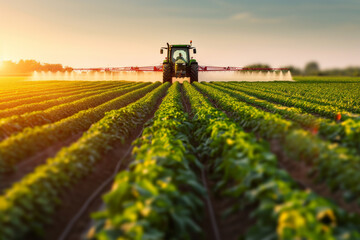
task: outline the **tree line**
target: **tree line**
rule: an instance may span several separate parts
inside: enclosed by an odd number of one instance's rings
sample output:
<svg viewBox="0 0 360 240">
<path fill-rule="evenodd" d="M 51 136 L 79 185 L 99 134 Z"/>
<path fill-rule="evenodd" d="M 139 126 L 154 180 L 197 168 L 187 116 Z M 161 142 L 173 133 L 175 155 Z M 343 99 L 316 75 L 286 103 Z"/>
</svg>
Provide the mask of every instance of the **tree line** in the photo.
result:
<svg viewBox="0 0 360 240">
<path fill-rule="evenodd" d="M 61 71 L 59 72 L 72 71 L 73 68 L 65 66 L 61 64 L 55 64 L 41 63 L 35 60 L 21 60 L 17 62 L 9 61 L 3 61 L 2 66 L 0 69 L 0 74 L 26 74 L 31 73 L 35 71 L 50 71 L 54 72 Z M 287 68 L 291 71 L 292 75 L 317 76 L 360 76 L 360 67 L 356 67 L 338 68 L 321 70 L 317 62 L 312 61 L 307 63 L 303 69 L 290 65 L 281 67 L 283 68 Z M 271 68 L 271 66 L 267 64 L 251 64 L 244 67 L 247 68 Z"/>
<path fill-rule="evenodd" d="M 63 72 L 68 71 L 72 71 L 71 67 L 65 67 L 61 64 L 54 64 L 42 63 L 38 62 L 35 60 L 21 60 L 17 62 L 9 61 L 3 61 L 1 66 L 0 73 L 5 74 L 14 74 L 12 73 L 21 74 L 26 74 L 31 73 L 35 71 L 49 71 L 56 72 L 58 71 Z"/>
<path fill-rule="evenodd" d="M 318 63 L 314 61 L 312 61 L 307 63 L 303 69 L 291 65 L 280 67 L 283 68 L 288 68 L 291 72 L 292 75 L 315 76 L 349 76 L 360 77 L 360 67 L 351 67 L 341 68 L 325 69 L 321 69 Z M 246 68 L 271 68 L 270 65 L 266 64 L 253 64 L 246 66 Z"/>
</svg>

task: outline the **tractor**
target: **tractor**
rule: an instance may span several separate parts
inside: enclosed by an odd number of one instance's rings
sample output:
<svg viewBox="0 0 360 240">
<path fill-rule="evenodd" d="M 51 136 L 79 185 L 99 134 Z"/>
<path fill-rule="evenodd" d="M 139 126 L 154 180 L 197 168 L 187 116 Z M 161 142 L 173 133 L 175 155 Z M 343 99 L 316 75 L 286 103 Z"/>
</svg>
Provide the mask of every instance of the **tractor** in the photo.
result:
<svg viewBox="0 0 360 240">
<path fill-rule="evenodd" d="M 230 71 L 239 73 L 240 72 L 245 72 L 245 74 L 236 74 L 235 79 L 241 79 L 249 80 L 249 77 L 256 77 L 255 80 L 261 80 L 263 79 L 267 81 L 272 80 L 292 80 L 291 74 L 288 68 L 254 68 L 232 67 L 230 66 L 226 67 L 198 65 L 197 61 L 190 56 L 190 50 L 193 50 L 193 54 L 196 54 L 196 48 L 192 46 L 192 41 L 188 44 L 183 44 L 171 45 L 167 42 L 167 47 L 161 47 L 160 54 L 163 54 L 165 48 L 167 51 L 167 55 L 162 65 L 150 66 L 130 66 L 126 67 L 96 68 L 74 68 L 73 71 L 87 72 L 91 71 L 100 72 L 116 72 L 120 74 L 124 72 L 134 72 L 136 77 L 137 75 L 141 81 L 145 78 L 142 73 L 147 72 L 163 72 L 163 83 L 167 82 L 172 83 L 172 78 L 190 78 L 190 83 L 198 82 L 198 72 L 228 72 Z M 125 80 L 128 74 L 124 74 L 120 76 Z M 282 75 L 282 71 L 289 71 L 286 75 Z M 248 73 L 254 71 L 256 72 L 253 75 Z M 131 76 L 129 80 L 133 81 L 134 80 Z M 136 73 L 141 73 L 140 76 Z M 267 73 L 263 74 L 265 70 Z"/>
<path fill-rule="evenodd" d="M 191 82 L 189 83 L 198 82 L 198 65 L 197 61 L 190 56 L 190 50 L 192 49 L 194 54 L 196 54 L 196 48 L 192 46 L 192 41 L 190 41 L 190 45 L 170 45 L 167 42 L 167 47 L 162 47 L 160 50 L 160 54 L 163 54 L 163 50 L 167 48 L 167 56 L 163 62 L 163 83 L 167 82 L 172 83 L 172 77 L 178 78 L 182 78 L 189 77 Z"/>
</svg>

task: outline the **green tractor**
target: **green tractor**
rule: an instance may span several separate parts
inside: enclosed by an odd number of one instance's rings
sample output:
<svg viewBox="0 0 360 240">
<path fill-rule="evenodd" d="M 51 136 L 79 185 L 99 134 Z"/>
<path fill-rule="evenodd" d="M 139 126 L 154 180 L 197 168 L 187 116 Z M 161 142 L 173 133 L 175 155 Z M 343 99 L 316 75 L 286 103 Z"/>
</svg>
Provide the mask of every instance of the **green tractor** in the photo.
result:
<svg viewBox="0 0 360 240">
<path fill-rule="evenodd" d="M 167 56 L 163 63 L 163 83 L 169 82 L 172 83 L 172 79 L 173 77 L 177 78 L 181 78 L 190 77 L 190 83 L 198 82 L 198 62 L 194 59 L 190 58 L 190 49 L 193 49 L 193 53 L 196 54 L 196 48 L 192 47 L 192 41 L 190 41 L 190 45 L 170 45 L 167 42 L 167 47 L 163 47 L 160 49 L 160 53 L 163 54 L 163 50 L 167 48 Z"/>
</svg>

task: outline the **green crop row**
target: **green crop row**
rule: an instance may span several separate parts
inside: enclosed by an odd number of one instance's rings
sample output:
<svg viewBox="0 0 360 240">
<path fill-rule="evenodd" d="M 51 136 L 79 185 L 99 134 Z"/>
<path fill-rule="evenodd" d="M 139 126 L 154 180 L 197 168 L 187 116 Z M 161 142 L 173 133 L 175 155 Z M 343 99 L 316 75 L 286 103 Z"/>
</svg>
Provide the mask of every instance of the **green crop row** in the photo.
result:
<svg viewBox="0 0 360 240">
<path fill-rule="evenodd" d="M 326 104 L 328 100 L 334 103 L 339 103 L 345 106 L 350 107 L 355 105 L 359 105 L 360 101 L 358 98 L 358 94 L 360 90 L 360 84 L 355 82 L 337 83 L 336 82 L 328 83 L 312 82 L 303 83 L 295 82 L 273 82 L 263 83 L 265 82 L 239 83 L 238 81 L 237 85 L 249 88 L 264 89 L 277 92 L 281 92 L 290 96 L 297 96 L 308 97 L 312 98 L 317 101 L 324 101 Z"/>
<path fill-rule="evenodd" d="M 8 172 L 14 170 L 15 164 L 27 157 L 31 156 L 45 148 L 49 147 L 55 143 L 63 141 L 76 134 L 86 130 L 95 122 L 99 120 L 104 116 L 106 112 L 123 107 L 140 98 L 150 91 L 157 87 L 157 84 L 153 84 L 144 87 L 145 84 L 139 84 L 144 88 L 132 91 L 102 104 L 96 107 L 81 111 L 69 117 L 56 122 L 33 128 L 28 128 L 17 134 L 12 135 L 0 143 L 0 172 Z"/>
<path fill-rule="evenodd" d="M 77 82 L 79 83 L 73 82 L 68 83 L 66 82 L 62 82 L 57 84 L 53 84 L 37 85 L 33 83 L 29 86 L 19 88 L 19 86 L 15 84 L 8 84 L 12 86 L 10 91 L 6 93 L 0 94 L 0 103 L 6 102 L 14 100 L 28 98 L 41 95 L 42 94 L 56 93 L 60 93 L 63 91 L 67 91 L 71 90 L 99 86 L 99 87 L 104 86 L 105 83 L 101 83 Z M 107 82 L 105 85 L 109 85 Z"/>
<path fill-rule="evenodd" d="M 0 119 L 10 117 L 15 115 L 19 115 L 30 112 L 36 111 L 45 110 L 51 107 L 66 103 L 72 102 L 86 97 L 100 93 L 102 93 L 108 90 L 100 89 L 95 89 L 93 90 L 87 90 L 81 93 L 80 93 L 65 97 L 62 97 L 50 100 L 46 100 L 42 102 L 25 104 L 13 108 L 3 109 L 5 110 L 0 110 Z M 111 88 L 115 89 L 117 87 L 111 86 L 108 87 Z"/>
<path fill-rule="evenodd" d="M 291 98 L 292 97 L 277 95 L 279 94 L 268 93 L 261 90 L 250 90 L 240 86 L 232 85 L 231 86 L 224 84 L 232 89 L 241 91 L 246 93 L 250 95 L 285 105 L 285 106 L 296 107 L 300 108 L 307 112 L 318 114 L 325 117 L 332 119 L 336 119 L 339 115 L 337 114 L 341 114 L 341 118 L 345 120 L 348 119 L 356 119 L 358 122 L 360 119 L 360 115 L 347 112 L 335 106 L 326 105 L 326 106 L 313 103 L 308 101 L 304 101 Z"/>
<path fill-rule="evenodd" d="M 322 136 L 330 141 L 337 142 L 343 146 L 355 149 L 356 151 L 360 152 L 360 121 L 356 121 L 352 119 L 348 119 L 340 123 L 336 123 L 335 121 L 331 121 L 327 119 L 319 118 L 305 112 L 301 109 L 293 107 L 287 107 L 254 97 L 243 92 L 226 88 L 221 84 L 212 84 L 210 85 L 241 100 L 251 104 L 255 105 L 272 112 L 281 115 L 283 118 L 290 119 L 299 124 L 303 127 L 309 130 L 316 135 L 317 131 Z"/>
<path fill-rule="evenodd" d="M 2 121 L 2 118 L 7 118 L 15 115 L 19 115 L 30 112 L 37 111 L 42 111 L 47 109 L 64 103 L 68 103 L 83 98 L 100 93 L 102 93 L 118 87 L 127 87 L 131 85 L 123 84 L 119 84 L 118 86 L 116 85 L 108 85 L 106 88 L 102 87 L 99 88 L 95 87 L 92 89 L 87 89 L 79 93 L 72 95 L 64 97 L 60 97 L 55 99 L 47 100 L 41 102 L 25 104 L 13 108 L 3 109 L 5 110 L 0 110 L 0 121 Z M 131 84 L 134 85 L 136 84 Z"/>
<path fill-rule="evenodd" d="M 110 192 L 105 195 L 104 199 L 106 206 L 104 210 L 95 214 L 96 226 L 90 231 L 89 238 L 98 239 L 190 239 L 193 233 L 200 230 L 194 220 L 199 219 L 202 203 L 199 198 L 204 192 L 191 167 L 197 160 L 191 153 L 191 146 L 189 138 L 191 134 L 187 115 L 183 109 L 181 101 L 180 85 L 177 81 L 171 87 L 156 113 L 149 127 L 145 128 L 143 134 L 136 142 L 136 147 L 133 152 L 135 161 L 131 164 L 129 171 L 123 171 L 118 174 Z"/>
<path fill-rule="evenodd" d="M 98 94 L 86 97 L 69 103 L 65 103 L 49 108 L 44 111 L 35 111 L 21 115 L 18 115 L 7 118 L 0 119 L 0 141 L 8 137 L 13 134 L 23 131 L 25 128 L 30 127 L 40 126 L 46 124 L 50 124 L 60 120 L 68 117 L 80 111 L 95 107 L 108 101 L 112 99 L 142 87 L 146 86 L 149 83 L 144 83 L 142 84 L 133 84 L 129 87 L 125 86 L 125 87 L 122 86 L 108 90 L 98 92 Z M 49 100 L 50 104 L 53 104 L 53 100 Z"/>
<path fill-rule="evenodd" d="M 0 110 L 2 110 L 15 107 L 26 104 L 31 103 L 35 103 L 58 98 L 72 95 L 86 91 L 90 89 L 94 89 L 97 87 L 95 86 L 91 86 L 89 87 L 83 87 L 77 88 L 79 87 L 74 87 L 74 89 L 67 90 L 63 90 L 59 92 L 47 94 L 41 94 L 36 96 L 25 98 L 18 98 L 14 100 L 10 101 L 7 101 L 0 103 Z M 105 89 L 109 87 L 107 83 L 101 88 L 105 88 Z"/>
<path fill-rule="evenodd" d="M 22 95 L 22 97 L 30 96 L 29 97 L 49 92 L 52 92 L 60 90 L 65 90 L 74 86 L 81 87 L 102 86 L 109 85 L 113 85 L 121 83 L 134 83 L 129 81 L 105 81 L 107 82 L 101 81 L 60 81 L 56 80 L 54 81 L 24 81 L 20 84 L 17 82 L 10 83 L 6 83 L 7 91 L 0 93 L 0 98 L 7 97 L 11 97 L 15 95 L 17 96 Z"/>
<path fill-rule="evenodd" d="M 212 107 L 208 100 L 187 83 L 184 83 L 187 96 L 190 100 L 191 106 L 194 114 L 195 136 L 200 144 L 198 150 L 209 164 L 213 165 L 214 175 L 219 180 L 213 190 L 224 196 L 238 199 L 231 211 L 238 209 L 243 209 L 253 206 L 257 206 L 250 215 L 255 218 L 256 222 L 241 239 L 266 239 L 270 240 L 285 239 L 360 239 L 360 219 L 357 215 L 347 213 L 327 200 L 318 196 L 309 190 L 300 190 L 297 185 L 285 171 L 279 169 L 276 158 L 263 143 L 257 141 L 254 135 L 246 133 L 236 124 L 227 117 L 223 112 Z M 223 93 L 219 91 L 210 95 L 216 100 L 223 98 Z M 226 98 L 230 103 L 233 99 Z"/>
<path fill-rule="evenodd" d="M 81 178 L 91 175 L 91 172 L 97 162 L 103 160 L 102 156 L 115 142 L 120 140 L 123 142 L 127 140 L 137 127 L 143 125 L 146 120 L 154 110 L 160 97 L 164 95 L 170 84 L 162 84 L 156 83 L 150 86 L 158 86 L 158 87 L 137 101 L 123 108 L 108 112 L 105 117 L 92 126 L 81 138 L 70 146 L 62 149 L 54 158 L 48 159 L 47 163 L 35 169 L 33 173 L 27 175 L 20 181 L 15 184 L 0 197 L 0 239 L 4 240 L 13 239 L 26 239 L 28 234 L 42 235 L 45 223 L 50 222 L 56 206 L 60 203 L 59 198 L 61 193 Z"/>
<path fill-rule="evenodd" d="M 195 83 L 195 86 L 214 100 L 219 107 L 226 111 L 242 126 L 258 133 L 259 135 L 269 139 L 279 138 L 286 152 L 291 158 L 306 162 L 311 165 L 312 173 L 316 176 L 315 180 L 326 183 L 333 191 L 341 190 L 345 199 L 351 201 L 360 196 L 360 188 L 357 183 L 360 181 L 360 176 L 358 173 L 360 169 L 360 157 L 351 153 L 347 148 L 340 147 L 336 144 L 330 144 L 329 142 L 322 140 L 308 132 L 302 129 L 297 129 L 292 122 L 282 119 L 279 115 L 262 111 L 239 100 L 222 91 L 204 84 Z"/>
<path fill-rule="evenodd" d="M 50 86 L 55 84 L 55 81 L 23 81 L 21 85 L 17 82 L 18 81 L 9 83 L 9 81 L 6 81 L 7 79 L 2 77 L 5 81 L 0 83 L 1 88 L 0 89 L 0 96 L 6 95 L 9 94 L 9 95 L 15 92 L 18 93 L 19 91 L 30 92 L 35 91 L 34 88 L 40 88 L 43 84 Z M 57 81 L 57 83 L 70 83 L 70 80 L 69 82 L 61 81 Z M 30 85 L 33 88 L 29 88 Z"/>
<path fill-rule="evenodd" d="M 335 106 L 338 108 L 355 113 L 359 113 L 360 111 L 357 98 L 352 98 L 348 96 L 339 97 L 336 99 L 329 98 L 329 96 L 323 96 L 324 89 L 322 85 L 318 86 L 311 84 L 313 89 L 318 88 L 316 92 L 312 93 L 309 91 L 308 86 L 304 89 L 302 89 L 301 85 L 293 84 L 295 87 L 291 85 L 287 88 L 281 88 L 281 83 L 272 83 L 265 85 L 259 85 L 248 84 L 250 85 L 232 83 L 228 85 L 235 86 L 240 86 L 245 88 L 249 90 L 256 90 L 265 92 L 271 94 L 275 94 L 279 95 L 283 97 L 289 97 L 291 98 L 314 103 L 321 105 L 326 105 Z M 337 86 L 332 86 L 332 89 L 328 89 L 327 95 L 331 94 L 340 89 L 336 89 Z M 343 84 L 338 86 L 342 90 L 341 88 Z"/>
</svg>

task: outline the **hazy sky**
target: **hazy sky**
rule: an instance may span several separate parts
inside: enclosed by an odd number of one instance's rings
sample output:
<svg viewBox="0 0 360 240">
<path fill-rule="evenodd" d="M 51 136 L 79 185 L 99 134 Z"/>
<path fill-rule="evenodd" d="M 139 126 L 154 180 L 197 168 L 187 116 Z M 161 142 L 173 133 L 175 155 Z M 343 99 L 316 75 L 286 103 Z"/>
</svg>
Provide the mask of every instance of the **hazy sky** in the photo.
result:
<svg viewBox="0 0 360 240">
<path fill-rule="evenodd" d="M 114 0 L 97 1 L 93 0 L 0 0 L 0 60 L 36 59 L 42 62 L 60 63 L 74 67 L 96 67 L 142 65 L 160 64 L 165 55 L 159 55 L 159 49 L 167 43 L 188 43 L 190 39 L 197 48 L 196 58 L 201 65 L 240 66 L 257 62 L 268 63 L 275 67 L 291 64 L 301 67 L 310 60 L 317 60 L 322 68 L 341 67 L 352 65 L 360 66 L 360 0 L 354 0 L 238 0 L 184 0 L 180 1 L 162 0 L 136 0 L 132 1 Z"/>
</svg>

